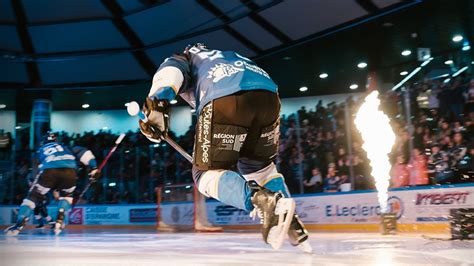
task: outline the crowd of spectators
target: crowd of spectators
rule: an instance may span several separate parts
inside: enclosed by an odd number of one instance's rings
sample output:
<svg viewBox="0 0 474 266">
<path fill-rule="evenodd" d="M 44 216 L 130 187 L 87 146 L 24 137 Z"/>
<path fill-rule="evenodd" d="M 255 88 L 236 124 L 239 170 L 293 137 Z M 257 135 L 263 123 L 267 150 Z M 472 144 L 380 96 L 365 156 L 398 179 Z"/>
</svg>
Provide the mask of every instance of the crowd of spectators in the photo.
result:
<svg viewBox="0 0 474 266">
<path fill-rule="evenodd" d="M 427 79 L 407 85 L 410 97 L 411 126 L 406 122 L 407 107 L 403 102 L 404 92 L 384 92 L 381 96 L 384 111 L 390 116 L 397 139 L 390 157 L 393 165 L 391 172 L 391 188 L 401 187 L 466 182 L 473 182 L 474 160 L 474 79 L 458 77 L 448 82 Z M 323 104 L 320 100 L 313 109 L 301 108 L 297 113 L 281 117 L 279 156 L 276 161 L 280 172 L 284 175 L 291 193 L 300 193 L 302 188 L 304 193 L 329 192 L 370 189 L 374 189 L 374 182 L 370 174 L 371 169 L 365 152 L 362 148 L 362 141 L 351 120 L 348 125 L 346 118 L 347 114 L 354 115 L 363 98 L 349 97 L 346 102 Z M 127 203 L 150 202 L 155 200 L 155 187 L 165 184 L 183 184 L 192 182 L 191 169 L 187 161 L 173 149 L 165 144 L 152 144 L 138 132 L 128 132 L 119 152 L 111 158 L 103 173 L 104 182 L 97 182 L 87 197 L 89 203 Z M 99 131 L 80 134 L 59 133 L 59 138 L 64 144 L 84 146 L 91 149 L 100 162 L 107 151 L 113 144 L 117 136 L 108 131 Z M 17 156 L 15 175 L 16 204 L 20 202 L 28 189 L 27 182 L 31 163 L 24 150 L 18 152 L 23 156 Z M 171 135 L 185 149 L 192 153 L 194 130 L 192 125 L 187 133 L 179 137 Z M 86 178 L 81 178 L 78 187 L 85 185 Z M 350 134 L 351 142 L 349 148 L 347 134 Z M 409 132 L 413 128 L 411 138 Z"/>
</svg>

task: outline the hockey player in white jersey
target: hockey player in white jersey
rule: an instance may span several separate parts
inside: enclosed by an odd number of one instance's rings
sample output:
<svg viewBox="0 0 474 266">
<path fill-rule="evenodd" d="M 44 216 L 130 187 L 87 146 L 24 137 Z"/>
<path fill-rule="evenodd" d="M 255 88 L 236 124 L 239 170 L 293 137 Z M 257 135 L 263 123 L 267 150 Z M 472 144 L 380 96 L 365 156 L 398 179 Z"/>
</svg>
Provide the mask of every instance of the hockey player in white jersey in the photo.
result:
<svg viewBox="0 0 474 266">
<path fill-rule="evenodd" d="M 225 204 L 249 211 L 261 218 L 263 239 L 275 249 L 280 248 L 287 234 L 291 244 L 299 247 L 306 251 L 312 251 L 307 241 L 308 233 L 301 221 L 295 213 L 295 201 L 291 199 L 283 178 L 273 162 L 277 155 L 279 135 L 279 119 L 280 103 L 276 85 L 266 72 L 249 59 L 231 51 L 210 50 L 203 43 L 187 46 L 183 53 L 172 55 L 163 62 L 154 76 L 152 86 L 143 108 L 143 112 L 148 117 L 148 122 L 139 121 L 141 132 L 153 142 L 159 142 L 161 138 L 167 134 L 169 122 L 169 102 L 179 94 L 191 107 L 196 109 L 198 116 L 193 157 L 193 178 L 200 192 L 209 197 L 215 198 Z"/>
</svg>

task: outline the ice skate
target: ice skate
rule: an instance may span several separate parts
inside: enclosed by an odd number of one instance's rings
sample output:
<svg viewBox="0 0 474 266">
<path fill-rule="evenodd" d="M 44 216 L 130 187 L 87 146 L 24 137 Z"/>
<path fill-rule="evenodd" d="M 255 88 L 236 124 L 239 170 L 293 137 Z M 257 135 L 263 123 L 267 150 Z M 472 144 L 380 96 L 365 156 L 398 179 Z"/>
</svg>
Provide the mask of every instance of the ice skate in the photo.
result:
<svg viewBox="0 0 474 266">
<path fill-rule="evenodd" d="M 196 222 L 195 227 L 195 231 L 198 232 L 222 232 L 223 230 L 223 228 L 218 226 L 214 226 L 214 225 L 208 223 L 204 223 Z"/>
<path fill-rule="evenodd" d="M 7 236 L 15 236 L 19 234 L 24 227 L 28 220 L 29 219 L 25 217 L 19 222 L 5 229 L 4 232 L 5 232 Z"/>
<path fill-rule="evenodd" d="M 254 191 L 251 201 L 255 208 L 251 213 L 252 218 L 258 215 L 261 220 L 263 240 L 275 249 L 279 249 L 280 248 L 289 229 L 295 209 L 295 203 L 293 199 L 288 198 L 284 198 L 283 194 L 272 192 L 269 190 L 260 186 L 254 181 L 249 181 L 249 185 Z"/>
<path fill-rule="evenodd" d="M 299 217 L 295 214 L 292 219 L 288 233 L 289 241 L 291 245 L 296 247 L 306 253 L 312 253 L 312 248 L 308 240 L 309 236 L 308 232 Z"/>
<path fill-rule="evenodd" d="M 54 225 L 54 233 L 56 236 L 60 234 L 64 228 L 65 226 L 64 222 L 65 214 L 63 209 L 61 209 L 58 211 L 58 215 L 56 221 Z"/>
</svg>

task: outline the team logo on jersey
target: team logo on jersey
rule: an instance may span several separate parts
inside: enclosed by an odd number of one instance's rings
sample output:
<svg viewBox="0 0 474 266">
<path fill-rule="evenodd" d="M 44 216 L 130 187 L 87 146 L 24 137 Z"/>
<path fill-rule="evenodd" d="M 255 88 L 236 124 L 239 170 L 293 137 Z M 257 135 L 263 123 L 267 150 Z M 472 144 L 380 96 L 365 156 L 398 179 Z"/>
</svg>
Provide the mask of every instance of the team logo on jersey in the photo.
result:
<svg viewBox="0 0 474 266">
<path fill-rule="evenodd" d="M 222 63 L 218 63 L 208 71 L 209 76 L 208 74 L 207 78 L 212 78 L 212 80 L 215 84 L 221 80 L 226 77 L 229 77 L 239 72 L 243 72 L 244 70 L 243 68 L 239 68 L 233 65 L 229 64 Z"/>
</svg>

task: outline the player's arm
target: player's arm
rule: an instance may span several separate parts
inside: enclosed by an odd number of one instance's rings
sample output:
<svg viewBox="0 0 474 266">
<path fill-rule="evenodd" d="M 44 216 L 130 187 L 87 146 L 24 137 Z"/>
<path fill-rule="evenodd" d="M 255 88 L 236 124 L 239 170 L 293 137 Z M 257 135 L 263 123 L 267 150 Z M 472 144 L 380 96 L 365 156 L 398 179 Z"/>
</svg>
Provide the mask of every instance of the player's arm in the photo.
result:
<svg viewBox="0 0 474 266">
<path fill-rule="evenodd" d="M 89 170 L 89 178 L 94 180 L 94 181 L 98 179 L 100 175 L 97 168 L 97 163 L 96 159 L 94 155 L 91 151 L 86 148 L 78 146 L 74 146 L 72 151 L 74 155 L 78 160 L 81 164 L 85 165 Z"/>
<path fill-rule="evenodd" d="M 152 99 L 167 101 L 173 100 L 179 93 L 185 83 L 185 77 L 188 76 L 190 71 L 188 59 L 184 56 L 180 55 L 174 55 L 166 59 L 160 66 L 158 70 L 155 74 L 153 78 L 152 86 L 149 92 L 148 97 Z"/>
<path fill-rule="evenodd" d="M 160 66 L 153 78 L 153 83 L 143 108 L 143 113 L 147 116 L 148 122 L 146 123 L 140 120 L 139 123 L 141 132 L 152 142 L 160 142 L 162 137 L 166 136 L 169 128 L 169 102 L 174 99 L 185 86 L 186 81 L 190 71 L 188 59 L 184 56 L 180 55 L 175 55 L 166 59 Z"/>
</svg>

